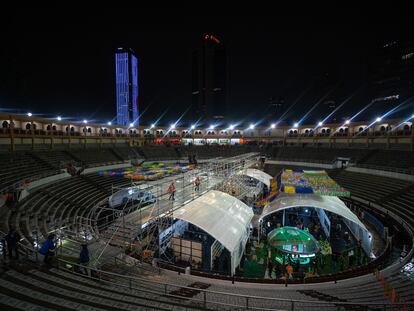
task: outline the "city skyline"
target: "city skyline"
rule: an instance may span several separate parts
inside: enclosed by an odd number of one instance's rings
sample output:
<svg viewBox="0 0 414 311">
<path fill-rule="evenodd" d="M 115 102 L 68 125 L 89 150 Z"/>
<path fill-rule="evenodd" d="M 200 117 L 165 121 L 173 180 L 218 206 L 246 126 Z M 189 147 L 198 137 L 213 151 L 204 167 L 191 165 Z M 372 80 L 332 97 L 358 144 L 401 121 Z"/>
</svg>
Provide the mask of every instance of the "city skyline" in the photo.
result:
<svg viewBox="0 0 414 311">
<path fill-rule="evenodd" d="M 336 107 L 347 101 L 332 117 L 339 121 L 353 115 L 370 102 L 367 94 L 369 78 L 369 66 L 382 43 L 399 39 L 404 22 L 384 21 L 329 20 L 312 22 L 301 16 L 276 16 L 271 19 L 266 16 L 192 16 L 178 21 L 170 18 L 144 19 L 136 22 L 120 23 L 117 19 L 105 24 L 106 18 L 94 16 L 74 22 L 70 19 L 51 17 L 56 30 L 40 23 L 28 28 L 33 19 L 28 13 L 10 15 L 4 31 L 9 48 L 1 51 L 0 99 L 2 111 L 20 112 L 24 113 L 28 111 L 50 117 L 60 115 L 82 120 L 115 121 L 116 112 L 115 71 L 113 52 L 118 46 L 128 46 L 136 51 L 140 60 L 139 66 L 140 80 L 140 108 L 142 115 L 141 123 L 149 124 L 157 120 L 165 124 L 178 119 L 189 122 L 196 121 L 187 110 L 191 105 L 191 56 L 201 36 L 210 33 L 225 38 L 229 55 L 228 116 L 226 122 L 259 120 L 270 122 L 271 108 L 270 99 L 283 99 L 284 118 L 287 123 L 305 117 L 304 121 L 313 122 L 330 114 L 323 108 L 333 101 Z M 390 108 L 376 104 L 364 112 L 369 118 Z M 94 50 L 93 57 L 84 58 L 85 53 Z M 401 113 L 411 113 L 408 108 Z M 396 103 L 389 102 L 391 108 Z"/>
</svg>

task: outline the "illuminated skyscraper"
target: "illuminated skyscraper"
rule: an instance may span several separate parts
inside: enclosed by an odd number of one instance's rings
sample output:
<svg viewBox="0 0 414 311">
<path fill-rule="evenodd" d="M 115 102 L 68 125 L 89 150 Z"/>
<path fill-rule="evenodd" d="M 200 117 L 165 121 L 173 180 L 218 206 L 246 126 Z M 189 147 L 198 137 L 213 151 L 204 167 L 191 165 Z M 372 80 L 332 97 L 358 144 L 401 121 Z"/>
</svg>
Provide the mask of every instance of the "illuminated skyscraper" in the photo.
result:
<svg viewBox="0 0 414 311">
<path fill-rule="evenodd" d="M 127 126 L 131 123 L 135 125 L 139 125 L 138 114 L 139 116 L 138 93 L 138 60 L 135 54 L 131 49 L 125 48 L 118 48 L 115 54 L 116 76 L 116 91 L 117 113 L 117 124 Z"/>
<path fill-rule="evenodd" d="M 227 58 L 226 49 L 224 43 L 216 36 L 209 34 L 205 34 L 202 39 L 199 47 L 193 52 L 192 59 L 192 104 L 194 117 L 204 119 L 221 119 L 225 117 L 227 105 L 228 81 Z"/>
</svg>

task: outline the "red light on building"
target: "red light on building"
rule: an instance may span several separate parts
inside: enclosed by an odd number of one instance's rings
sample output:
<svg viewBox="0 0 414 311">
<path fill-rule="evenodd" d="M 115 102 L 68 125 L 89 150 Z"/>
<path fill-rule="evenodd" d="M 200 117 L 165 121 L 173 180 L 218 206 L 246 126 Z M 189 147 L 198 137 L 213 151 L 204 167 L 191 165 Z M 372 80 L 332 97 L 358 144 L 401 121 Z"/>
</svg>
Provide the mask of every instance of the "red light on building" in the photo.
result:
<svg viewBox="0 0 414 311">
<path fill-rule="evenodd" d="M 211 41 L 212 40 L 218 44 L 220 44 L 220 40 L 214 36 L 212 34 L 210 37 Z"/>
<path fill-rule="evenodd" d="M 181 144 L 181 140 L 179 139 L 174 139 L 170 140 L 170 143 L 173 145 L 180 145 Z"/>
<path fill-rule="evenodd" d="M 205 40 L 211 40 L 215 42 L 216 44 L 220 44 L 221 41 L 216 37 L 214 35 L 210 35 L 206 34 L 204 37 Z"/>
</svg>

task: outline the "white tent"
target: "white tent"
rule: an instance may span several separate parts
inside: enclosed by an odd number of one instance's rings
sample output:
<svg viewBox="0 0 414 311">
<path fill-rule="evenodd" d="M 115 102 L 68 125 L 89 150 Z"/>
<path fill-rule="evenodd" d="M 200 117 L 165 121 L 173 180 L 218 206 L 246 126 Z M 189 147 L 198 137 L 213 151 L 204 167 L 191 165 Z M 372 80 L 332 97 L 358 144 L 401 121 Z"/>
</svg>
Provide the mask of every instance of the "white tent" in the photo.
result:
<svg viewBox="0 0 414 311">
<path fill-rule="evenodd" d="M 353 232 L 355 237 L 362 240 L 363 246 L 368 255 L 370 253 L 372 245 L 371 235 L 363 223 L 359 219 L 338 197 L 332 196 L 322 196 L 311 194 L 285 194 L 281 193 L 277 199 L 266 205 L 259 220 L 260 225 L 263 219 L 263 218 L 275 212 L 294 207 L 311 207 L 323 209 L 341 216 L 345 219 L 345 223 L 347 223 L 349 229 Z"/>
<path fill-rule="evenodd" d="M 243 170 L 242 174 L 256 179 L 264 184 L 269 188 L 270 188 L 271 180 L 273 177 L 263 171 L 257 169 L 249 168 L 244 170 Z"/>
<path fill-rule="evenodd" d="M 321 196 L 310 194 L 280 194 L 278 198 L 267 205 L 266 205 L 260 218 L 261 219 L 268 215 L 281 210 L 294 207 L 309 207 L 320 208 L 336 214 L 341 216 L 355 223 L 364 229 L 367 230 L 365 226 L 358 218 L 338 197 L 332 196 Z"/>
<path fill-rule="evenodd" d="M 185 221 L 199 227 L 221 243 L 231 254 L 231 271 L 233 275 L 235 270 L 240 262 L 249 234 L 249 227 L 253 214 L 251 208 L 236 198 L 220 191 L 212 190 L 203 195 L 174 212 L 174 217 Z"/>
</svg>

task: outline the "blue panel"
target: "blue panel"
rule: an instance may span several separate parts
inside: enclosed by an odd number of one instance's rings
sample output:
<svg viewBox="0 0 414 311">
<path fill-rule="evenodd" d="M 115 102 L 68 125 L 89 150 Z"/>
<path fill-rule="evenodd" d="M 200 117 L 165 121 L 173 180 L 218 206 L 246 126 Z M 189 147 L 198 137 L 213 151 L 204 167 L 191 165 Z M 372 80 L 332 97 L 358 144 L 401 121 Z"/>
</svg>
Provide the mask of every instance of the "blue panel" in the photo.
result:
<svg viewBox="0 0 414 311">
<path fill-rule="evenodd" d="M 129 83 L 128 60 L 128 53 L 118 53 L 115 55 L 116 67 L 116 90 L 117 112 L 117 122 L 119 125 L 123 125 L 127 126 L 129 123 L 128 107 L 129 103 Z"/>
<path fill-rule="evenodd" d="M 139 118 L 138 120 L 139 112 L 139 106 L 138 101 L 139 97 L 138 92 L 138 62 L 137 58 L 133 55 L 131 55 L 131 68 L 132 88 L 132 96 L 131 100 L 133 115 L 133 121 L 138 127 L 139 123 Z"/>
<path fill-rule="evenodd" d="M 368 222 L 374 226 L 379 233 L 383 234 L 384 230 L 384 226 L 376 217 L 369 213 L 365 211 L 364 212 L 364 219 L 368 221 Z"/>
</svg>

